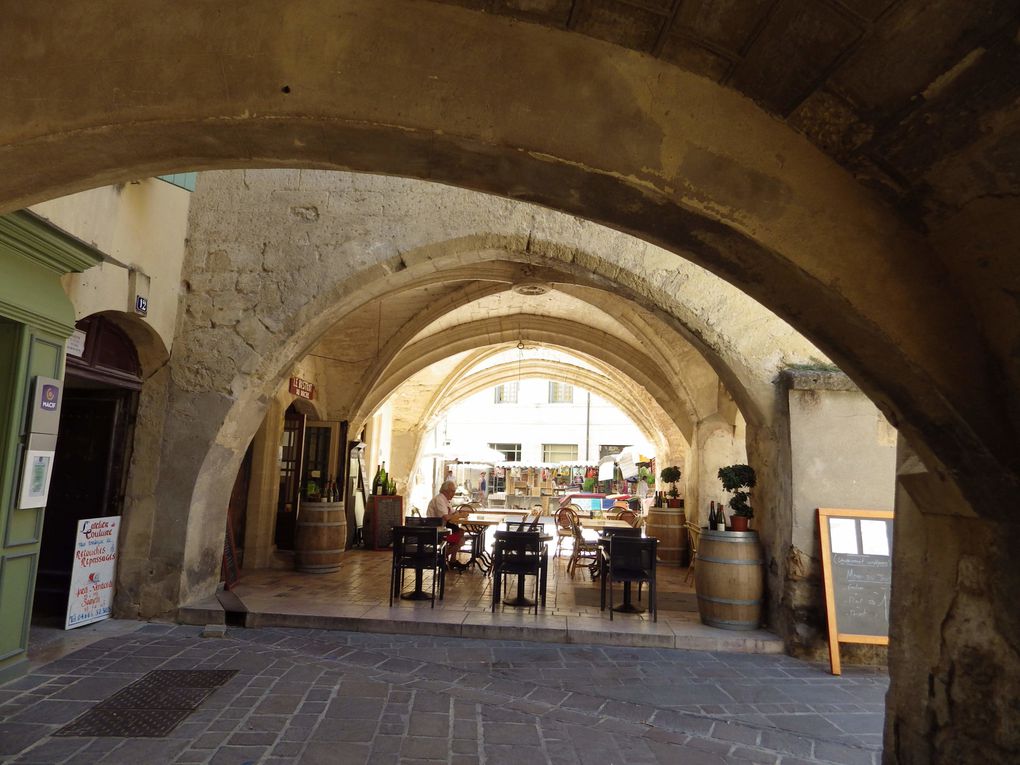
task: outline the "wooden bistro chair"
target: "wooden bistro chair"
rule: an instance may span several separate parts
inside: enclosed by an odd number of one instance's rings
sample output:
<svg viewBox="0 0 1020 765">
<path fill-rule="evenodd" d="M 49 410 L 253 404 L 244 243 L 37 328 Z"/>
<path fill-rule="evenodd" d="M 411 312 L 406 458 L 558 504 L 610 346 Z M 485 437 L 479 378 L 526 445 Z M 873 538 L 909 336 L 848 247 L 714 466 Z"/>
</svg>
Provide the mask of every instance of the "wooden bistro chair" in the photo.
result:
<svg viewBox="0 0 1020 765">
<path fill-rule="evenodd" d="M 415 600 L 430 599 L 432 609 L 435 605 L 437 582 L 439 593 L 439 599 L 443 599 L 445 588 L 445 544 L 441 538 L 439 528 L 435 526 L 393 526 L 393 544 L 389 604 L 392 608 L 394 597 L 400 597 L 403 589 L 404 572 L 409 569 L 415 571 L 415 591 L 408 598 Z M 420 587 L 425 570 L 431 572 L 431 595 L 427 595 Z"/>
<path fill-rule="evenodd" d="M 653 621 L 657 622 L 656 561 L 658 540 L 654 538 L 615 535 L 609 540 L 607 561 L 605 569 L 606 585 L 609 592 L 609 609 L 611 622 L 614 614 L 614 599 L 613 586 L 617 581 L 625 584 L 636 582 L 640 585 L 647 582 L 649 587 L 648 609 L 653 614 Z M 625 591 L 624 606 L 628 605 Z"/>
<path fill-rule="evenodd" d="M 695 569 L 695 565 L 697 560 L 698 548 L 702 529 L 697 524 L 687 521 L 684 525 L 687 531 L 689 540 L 690 561 L 688 570 L 684 582 L 688 582 Z"/>
</svg>

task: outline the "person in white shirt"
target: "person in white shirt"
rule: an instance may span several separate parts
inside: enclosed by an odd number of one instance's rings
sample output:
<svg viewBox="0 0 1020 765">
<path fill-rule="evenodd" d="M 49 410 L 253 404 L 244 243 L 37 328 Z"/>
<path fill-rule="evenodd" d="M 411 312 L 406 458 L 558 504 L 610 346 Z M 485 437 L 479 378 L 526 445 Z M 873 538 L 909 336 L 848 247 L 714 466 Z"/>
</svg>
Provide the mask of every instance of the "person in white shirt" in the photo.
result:
<svg viewBox="0 0 1020 765">
<path fill-rule="evenodd" d="M 451 503 L 457 488 L 455 481 L 447 480 L 441 486 L 439 492 L 430 502 L 426 510 L 426 517 L 435 518 L 441 518 L 443 522 L 452 532 L 446 536 L 447 548 L 447 563 L 453 562 L 462 542 L 463 534 L 455 521 L 463 518 L 463 513 L 454 510 Z"/>
</svg>

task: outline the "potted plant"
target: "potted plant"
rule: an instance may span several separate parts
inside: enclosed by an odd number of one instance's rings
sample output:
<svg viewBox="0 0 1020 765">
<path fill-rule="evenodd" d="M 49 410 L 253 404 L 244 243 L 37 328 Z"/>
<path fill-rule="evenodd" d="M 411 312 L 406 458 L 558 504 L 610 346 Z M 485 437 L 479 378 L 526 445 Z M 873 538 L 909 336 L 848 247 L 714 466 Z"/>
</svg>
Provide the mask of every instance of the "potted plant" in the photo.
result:
<svg viewBox="0 0 1020 765">
<path fill-rule="evenodd" d="M 667 501 L 667 506 L 673 508 L 683 508 L 683 500 L 679 498 L 679 491 L 677 487 L 677 483 L 680 479 L 682 474 L 680 468 L 674 465 L 663 468 L 660 473 L 660 477 L 663 482 L 671 484 L 671 488 L 667 493 L 669 498 Z"/>
<path fill-rule="evenodd" d="M 756 487 L 756 474 L 752 467 L 742 464 L 737 464 L 719 468 L 718 476 L 725 490 L 734 494 L 728 504 L 732 511 L 730 523 L 732 531 L 747 531 L 749 521 L 754 516 L 753 509 L 748 505 L 749 494 L 747 490 Z"/>
</svg>

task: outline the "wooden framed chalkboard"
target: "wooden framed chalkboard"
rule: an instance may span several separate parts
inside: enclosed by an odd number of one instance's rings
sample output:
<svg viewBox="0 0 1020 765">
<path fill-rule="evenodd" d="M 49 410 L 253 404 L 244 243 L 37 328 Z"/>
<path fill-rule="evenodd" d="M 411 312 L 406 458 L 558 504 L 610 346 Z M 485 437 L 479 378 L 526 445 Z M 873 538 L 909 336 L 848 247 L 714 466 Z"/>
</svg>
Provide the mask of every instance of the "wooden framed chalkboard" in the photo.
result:
<svg viewBox="0 0 1020 765">
<path fill-rule="evenodd" d="M 893 511 L 868 509 L 836 509 L 818 508 L 818 516 L 830 649 L 830 662 L 833 675 L 841 674 L 839 642 L 888 645 L 889 617 L 892 565 Z"/>
</svg>

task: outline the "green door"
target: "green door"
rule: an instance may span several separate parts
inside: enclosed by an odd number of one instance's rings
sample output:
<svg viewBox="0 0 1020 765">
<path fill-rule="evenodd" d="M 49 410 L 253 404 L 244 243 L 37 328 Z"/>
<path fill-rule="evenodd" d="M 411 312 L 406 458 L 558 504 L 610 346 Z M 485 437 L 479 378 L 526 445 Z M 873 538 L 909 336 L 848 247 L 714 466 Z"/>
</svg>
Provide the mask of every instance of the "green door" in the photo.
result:
<svg viewBox="0 0 1020 765">
<path fill-rule="evenodd" d="M 0 681 L 19 674 L 26 656 L 35 575 L 39 553 L 43 521 L 43 508 L 18 509 L 18 500 L 22 467 L 27 440 L 27 403 L 35 376 L 62 378 L 64 356 L 62 339 L 29 326 L 0 318 L 0 435 L 3 439 L 0 453 L 0 611 Z"/>
</svg>

